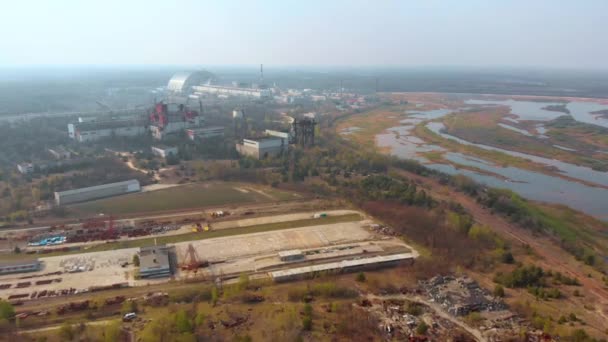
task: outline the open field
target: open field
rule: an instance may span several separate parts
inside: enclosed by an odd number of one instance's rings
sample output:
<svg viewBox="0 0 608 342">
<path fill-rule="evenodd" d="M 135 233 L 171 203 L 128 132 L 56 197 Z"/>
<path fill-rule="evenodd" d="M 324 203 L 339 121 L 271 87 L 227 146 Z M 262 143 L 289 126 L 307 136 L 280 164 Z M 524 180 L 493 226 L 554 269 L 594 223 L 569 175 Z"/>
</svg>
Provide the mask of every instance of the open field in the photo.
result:
<svg viewBox="0 0 608 342">
<path fill-rule="evenodd" d="M 301 198 L 301 196 L 272 188 L 234 183 L 223 183 L 215 182 L 203 184 L 191 184 L 148 192 L 132 194 L 93 201 L 69 206 L 69 209 L 81 214 L 95 214 L 100 213 L 116 215 L 194 208 L 232 204 L 269 202 L 276 201 L 282 201 Z"/>
</svg>

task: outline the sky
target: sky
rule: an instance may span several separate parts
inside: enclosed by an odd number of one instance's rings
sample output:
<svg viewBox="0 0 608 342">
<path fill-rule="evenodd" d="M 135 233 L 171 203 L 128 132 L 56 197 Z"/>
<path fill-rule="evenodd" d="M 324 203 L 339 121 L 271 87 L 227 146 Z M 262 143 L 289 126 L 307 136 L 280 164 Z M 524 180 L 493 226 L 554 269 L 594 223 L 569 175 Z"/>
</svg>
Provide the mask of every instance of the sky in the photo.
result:
<svg viewBox="0 0 608 342">
<path fill-rule="evenodd" d="M 0 12 L 0 66 L 35 65 L 253 65 L 370 66 L 426 67 L 430 66 L 503 67 L 530 67 L 600 69 L 608 69 L 608 1 L 604 0 L 374 0 L 267 0 L 263 1 L 201 0 L 3 0 Z"/>
</svg>

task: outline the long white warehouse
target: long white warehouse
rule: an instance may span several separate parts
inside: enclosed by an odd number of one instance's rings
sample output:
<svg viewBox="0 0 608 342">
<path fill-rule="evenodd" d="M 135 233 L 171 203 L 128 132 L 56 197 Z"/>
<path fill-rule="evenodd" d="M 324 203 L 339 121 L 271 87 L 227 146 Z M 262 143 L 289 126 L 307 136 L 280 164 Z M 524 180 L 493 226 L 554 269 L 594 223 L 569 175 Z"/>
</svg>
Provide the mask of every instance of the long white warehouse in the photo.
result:
<svg viewBox="0 0 608 342">
<path fill-rule="evenodd" d="M 55 200 L 57 205 L 63 205 L 97 199 L 135 192 L 139 192 L 141 189 L 139 181 L 135 179 L 126 181 L 95 186 L 58 192 L 55 192 Z"/>
<path fill-rule="evenodd" d="M 342 273 L 360 271 L 370 269 L 376 269 L 384 267 L 391 267 L 406 263 L 412 263 L 417 256 L 417 253 L 403 253 L 394 255 L 376 256 L 362 259 L 348 260 L 344 260 L 336 262 L 293 268 L 269 272 L 269 274 L 275 282 L 280 282 L 304 279 L 308 277 L 313 277 L 318 274 L 325 273 Z"/>
</svg>

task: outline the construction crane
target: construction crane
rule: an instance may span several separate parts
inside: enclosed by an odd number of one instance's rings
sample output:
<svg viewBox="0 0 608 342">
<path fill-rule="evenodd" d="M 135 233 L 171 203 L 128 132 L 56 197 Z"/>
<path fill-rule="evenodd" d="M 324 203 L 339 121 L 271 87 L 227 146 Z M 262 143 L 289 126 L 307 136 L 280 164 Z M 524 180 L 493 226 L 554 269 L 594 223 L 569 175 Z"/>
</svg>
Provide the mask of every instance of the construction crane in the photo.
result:
<svg viewBox="0 0 608 342">
<path fill-rule="evenodd" d="M 199 268 L 206 267 L 210 264 L 207 260 L 201 260 L 192 244 L 190 243 L 187 248 L 187 250 L 185 254 L 184 261 L 181 266 L 181 271 L 193 271 L 195 274 Z"/>
</svg>

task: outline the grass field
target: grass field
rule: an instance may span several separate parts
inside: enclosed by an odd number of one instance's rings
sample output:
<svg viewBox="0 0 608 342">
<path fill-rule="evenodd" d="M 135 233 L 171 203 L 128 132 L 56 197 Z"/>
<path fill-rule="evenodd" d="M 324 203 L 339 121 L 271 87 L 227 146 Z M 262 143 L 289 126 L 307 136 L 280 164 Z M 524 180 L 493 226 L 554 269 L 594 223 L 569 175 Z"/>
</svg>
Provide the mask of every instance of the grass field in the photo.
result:
<svg viewBox="0 0 608 342">
<path fill-rule="evenodd" d="M 358 214 L 344 214 L 346 215 L 330 216 L 317 219 L 313 218 L 248 226 L 242 227 L 204 232 L 199 232 L 176 235 L 151 237 L 142 239 L 123 241 L 108 242 L 104 244 L 100 244 L 83 250 L 68 252 L 57 252 L 45 254 L 16 254 L 4 255 L 2 259 L 11 260 L 22 260 L 71 254 L 75 254 L 104 251 L 128 248 L 151 246 L 155 244 L 170 244 L 182 242 L 215 238 L 272 231 L 279 230 L 337 223 L 360 221 L 363 218 Z"/>
<path fill-rule="evenodd" d="M 116 215 L 120 215 L 145 212 L 164 211 L 231 204 L 280 201 L 302 198 L 295 194 L 267 187 L 255 186 L 236 183 L 208 183 L 206 184 L 191 184 L 160 190 L 126 195 L 98 200 L 70 206 L 71 210 L 83 214 L 95 214 L 100 213 Z"/>
</svg>

